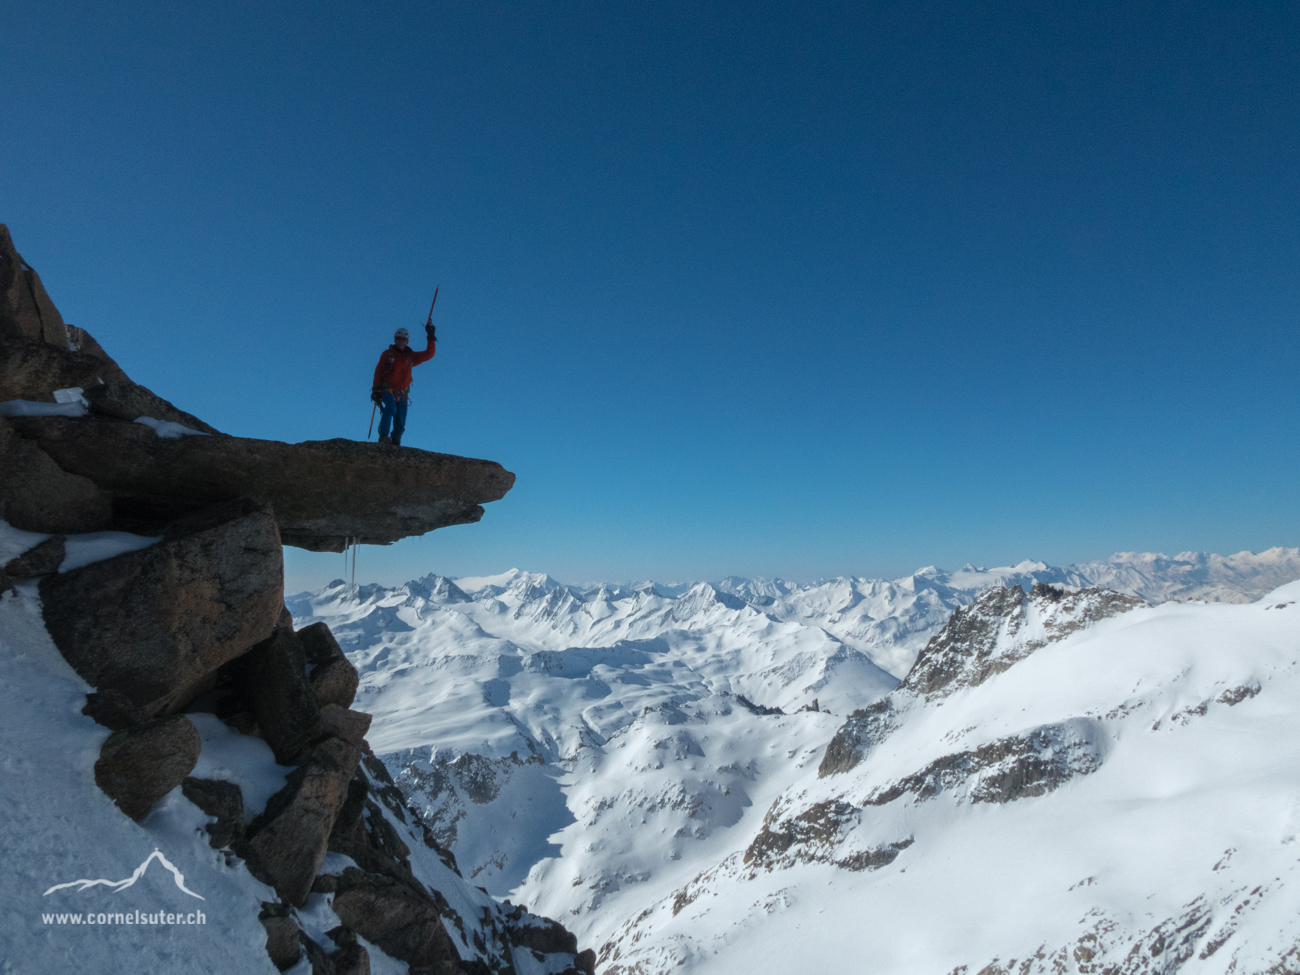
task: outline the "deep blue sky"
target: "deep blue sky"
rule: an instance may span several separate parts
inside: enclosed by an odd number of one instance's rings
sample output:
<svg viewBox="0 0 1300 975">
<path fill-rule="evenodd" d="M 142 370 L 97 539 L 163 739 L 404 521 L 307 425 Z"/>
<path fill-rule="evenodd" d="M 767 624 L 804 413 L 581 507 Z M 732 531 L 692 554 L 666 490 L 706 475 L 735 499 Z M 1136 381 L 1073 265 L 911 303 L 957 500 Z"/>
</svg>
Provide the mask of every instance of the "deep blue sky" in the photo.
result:
<svg viewBox="0 0 1300 975">
<path fill-rule="evenodd" d="M 1297 365 L 1300 354 L 1300 6 L 1276 3 L 392 3 L 2 3 L 0 7 L 0 216 L 70 322 L 89 328 L 135 379 L 232 434 L 292 440 L 365 437 L 372 366 L 397 325 L 417 326 L 438 284 L 439 357 L 417 370 L 408 444 L 502 461 L 519 483 L 480 523 L 361 553 L 358 577 L 396 582 L 430 570 L 460 575 L 523 566 L 568 580 L 901 574 L 923 564 L 1087 561 L 1119 550 L 1234 551 L 1300 543 Z M 288 552 L 291 589 L 338 576 L 342 558 Z"/>
</svg>

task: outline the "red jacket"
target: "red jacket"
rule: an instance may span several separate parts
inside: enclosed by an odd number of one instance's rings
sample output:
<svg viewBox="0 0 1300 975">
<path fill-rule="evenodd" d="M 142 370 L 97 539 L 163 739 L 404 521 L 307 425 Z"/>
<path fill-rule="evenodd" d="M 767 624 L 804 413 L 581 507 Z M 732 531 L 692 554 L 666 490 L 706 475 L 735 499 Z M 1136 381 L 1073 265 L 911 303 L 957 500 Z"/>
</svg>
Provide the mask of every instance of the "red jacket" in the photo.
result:
<svg viewBox="0 0 1300 975">
<path fill-rule="evenodd" d="M 399 392 L 408 390 L 412 382 L 412 368 L 430 359 L 435 355 L 436 343 L 430 342 L 424 351 L 417 352 L 409 347 L 401 350 L 394 344 L 382 353 L 374 375 L 374 388 Z"/>
</svg>

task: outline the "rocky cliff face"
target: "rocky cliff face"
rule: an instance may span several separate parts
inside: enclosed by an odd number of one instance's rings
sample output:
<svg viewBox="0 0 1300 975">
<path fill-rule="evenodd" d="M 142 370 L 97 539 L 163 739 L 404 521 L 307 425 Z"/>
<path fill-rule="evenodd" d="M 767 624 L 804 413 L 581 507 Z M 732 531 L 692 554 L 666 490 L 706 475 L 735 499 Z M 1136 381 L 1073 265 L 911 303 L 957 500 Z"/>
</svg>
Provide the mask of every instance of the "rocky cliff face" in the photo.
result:
<svg viewBox="0 0 1300 975">
<path fill-rule="evenodd" d="M 490 462 L 342 441 L 293 445 L 228 437 L 134 384 L 84 331 L 68 327 L 0 226 L 0 388 L 8 413 L 0 416 L 0 488 L 6 537 L 27 540 L 0 574 L 4 597 L 38 606 L 45 630 L 67 662 L 91 689 L 82 712 L 110 730 L 94 766 L 94 780 L 126 816 L 142 821 L 162 799 L 177 792 L 208 816 L 207 843 L 277 895 L 261 905 L 267 955 L 283 971 L 306 959 L 314 975 L 369 972 L 369 950 L 406 963 L 412 973 L 592 972 L 594 960 L 561 925 L 494 901 L 461 878 L 454 859 L 410 808 L 365 740 L 371 715 L 352 709 L 358 676 L 324 623 L 295 630 L 283 602 L 282 544 L 338 550 L 345 536 L 380 543 L 481 517 L 480 502 L 504 496 L 514 476 Z M 254 797 L 204 755 L 224 735 L 258 741 L 264 774 L 283 783 L 269 797 Z M 76 386 L 85 392 L 58 416 L 32 404 L 55 404 L 55 391 Z M 308 906 L 317 922 L 322 911 L 336 923 L 324 938 L 307 933 Z"/>
<path fill-rule="evenodd" d="M 293 444 L 226 436 L 132 381 L 85 330 L 65 324 L 35 273 L 16 252 L 6 227 L 0 224 L 0 501 L 10 525 L 38 532 L 82 532 L 113 529 L 156 535 L 177 519 L 217 503 L 245 498 L 270 507 L 283 543 L 315 551 L 343 551 L 346 539 L 381 545 L 448 526 L 477 522 L 483 515 L 482 504 L 502 498 L 514 484 L 514 475 L 494 462 L 343 439 Z M 83 399 L 54 414 L 30 404 L 55 404 L 55 390 L 80 389 Z"/>
<path fill-rule="evenodd" d="M 1071 592 L 1039 582 L 1028 594 L 1018 586 L 995 586 L 982 593 L 971 606 L 956 609 L 943 629 L 930 640 L 894 693 L 852 713 L 828 745 L 819 768 L 819 778 L 844 772 L 856 767 L 869 747 L 882 741 L 900 724 L 902 712 L 939 700 L 962 689 L 976 687 L 1040 649 L 1098 621 L 1144 605 L 1139 598 L 1095 587 Z"/>
<path fill-rule="evenodd" d="M 102 383 L 129 382 L 124 372 L 83 329 L 66 325 L 44 288 L 38 274 L 24 262 L 15 249 L 7 227 L 0 223 L 0 345 L 5 350 L 0 367 L 0 400 L 31 399 L 53 402 L 52 390 L 79 386 L 88 388 Z"/>
</svg>

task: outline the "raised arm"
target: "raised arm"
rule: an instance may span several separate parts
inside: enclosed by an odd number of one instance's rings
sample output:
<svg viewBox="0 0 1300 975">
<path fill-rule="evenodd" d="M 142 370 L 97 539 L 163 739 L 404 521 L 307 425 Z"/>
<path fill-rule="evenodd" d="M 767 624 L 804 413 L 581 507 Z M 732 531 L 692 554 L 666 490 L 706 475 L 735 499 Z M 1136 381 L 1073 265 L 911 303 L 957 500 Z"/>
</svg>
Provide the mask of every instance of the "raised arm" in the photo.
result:
<svg viewBox="0 0 1300 975">
<path fill-rule="evenodd" d="M 412 352 L 411 366 L 416 366 L 432 358 L 436 353 L 436 327 L 430 324 L 425 326 L 427 341 L 426 349 L 421 352 Z"/>
</svg>

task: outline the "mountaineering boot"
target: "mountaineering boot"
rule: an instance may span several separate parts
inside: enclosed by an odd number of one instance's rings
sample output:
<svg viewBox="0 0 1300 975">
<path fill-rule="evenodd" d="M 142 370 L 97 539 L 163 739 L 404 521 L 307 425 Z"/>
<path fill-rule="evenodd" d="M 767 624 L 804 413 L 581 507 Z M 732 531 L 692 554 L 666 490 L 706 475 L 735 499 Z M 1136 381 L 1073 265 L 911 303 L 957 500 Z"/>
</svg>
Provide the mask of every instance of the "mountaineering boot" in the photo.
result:
<svg viewBox="0 0 1300 975">
<path fill-rule="evenodd" d="M 401 446 L 401 435 L 393 435 L 390 442 L 394 446 Z"/>
<path fill-rule="evenodd" d="M 378 437 L 378 442 L 382 444 L 392 444 L 392 437 L 382 435 Z"/>
</svg>

